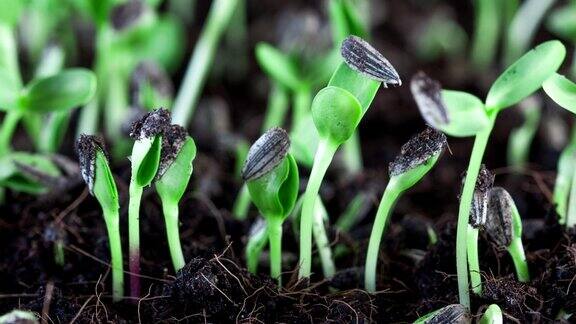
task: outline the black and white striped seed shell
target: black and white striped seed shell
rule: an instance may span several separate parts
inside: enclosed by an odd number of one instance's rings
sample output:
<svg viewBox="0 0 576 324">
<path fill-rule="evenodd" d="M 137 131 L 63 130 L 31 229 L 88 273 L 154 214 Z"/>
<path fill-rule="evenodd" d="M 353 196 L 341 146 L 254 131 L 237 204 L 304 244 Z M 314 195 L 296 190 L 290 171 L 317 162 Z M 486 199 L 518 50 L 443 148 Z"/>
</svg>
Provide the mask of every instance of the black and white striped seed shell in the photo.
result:
<svg viewBox="0 0 576 324">
<path fill-rule="evenodd" d="M 110 20 L 113 28 L 117 31 L 121 31 L 128 28 L 134 24 L 145 12 L 146 7 L 142 0 L 131 0 L 124 3 L 119 4 L 114 7 L 110 10 Z"/>
<path fill-rule="evenodd" d="M 173 124 L 165 131 L 162 137 L 162 143 L 161 156 L 159 165 L 156 177 L 156 179 L 160 179 L 176 159 L 180 151 L 184 145 L 188 137 L 188 133 L 182 126 Z"/>
<path fill-rule="evenodd" d="M 348 66 L 352 69 L 372 79 L 382 82 L 386 88 L 387 85 L 399 86 L 402 84 L 401 80 L 397 72 L 387 59 L 369 44 L 358 36 L 348 36 L 343 42 L 341 48 L 341 55 Z"/>
<path fill-rule="evenodd" d="M 489 197 L 489 203 L 487 219 L 485 226 L 487 232 L 492 241 L 500 247 L 505 248 L 511 244 L 513 234 L 512 219 L 513 208 L 515 208 L 513 199 L 509 193 L 503 188 L 499 187 L 495 187 L 490 190 Z"/>
<path fill-rule="evenodd" d="M 425 130 L 413 137 L 406 143 L 402 147 L 399 155 L 397 155 L 394 161 L 389 164 L 389 173 L 391 177 L 404 173 L 425 163 L 431 158 L 441 153 L 447 145 L 446 136 L 441 132 L 429 127 L 428 126 Z"/>
<path fill-rule="evenodd" d="M 469 224 L 475 228 L 478 228 L 485 225 L 487 221 L 488 204 L 489 198 L 489 193 L 492 188 L 494 181 L 494 175 L 482 164 L 479 172 L 474 191 L 470 213 Z"/>
<path fill-rule="evenodd" d="M 161 108 L 148 113 L 132 124 L 132 128 L 129 136 L 135 140 L 140 140 L 146 138 L 151 138 L 157 135 L 164 133 L 170 126 L 170 119 L 171 121 L 170 113 L 165 109 Z"/>
<path fill-rule="evenodd" d="M 96 154 L 99 149 L 107 157 L 102 138 L 92 135 L 81 134 L 76 143 L 76 150 L 79 160 L 80 172 L 83 179 L 87 185 L 91 194 L 93 194 L 93 190 L 95 174 L 95 168 Z"/>
<path fill-rule="evenodd" d="M 248 181 L 255 180 L 263 176 L 268 173 L 281 163 L 288 153 L 290 146 L 290 140 L 288 134 L 284 129 L 276 127 L 269 130 L 260 137 L 250 148 L 242 172 L 242 176 L 243 180 Z"/>
<path fill-rule="evenodd" d="M 454 304 L 443 307 L 435 315 L 424 322 L 426 324 L 466 324 L 471 323 L 471 316 L 466 307 L 460 304 Z"/>
<path fill-rule="evenodd" d="M 446 106 L 441 95 L 441 87 L 440 83 L 430 78 L 423 72 L 419 72 L 411 78 L 410 88 L 419 110 L 426 123 L 435 128 L 438 128 L 449 123 L 449 118 Z"/>
</svg>

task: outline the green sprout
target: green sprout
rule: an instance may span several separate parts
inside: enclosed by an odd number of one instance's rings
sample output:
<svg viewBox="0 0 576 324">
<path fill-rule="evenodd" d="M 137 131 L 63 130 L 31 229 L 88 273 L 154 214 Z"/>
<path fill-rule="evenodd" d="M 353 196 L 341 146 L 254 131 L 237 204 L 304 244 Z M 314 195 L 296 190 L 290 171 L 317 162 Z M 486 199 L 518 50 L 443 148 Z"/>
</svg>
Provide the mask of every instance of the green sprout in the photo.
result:
<svg viewBox="0 0 576 324">
<path fill-rule="evenodd" d="M 446 138 L 444 134 L 431 128 L 427 128 L 422 132 L 410 139 L 407 143 L 402 146 L 400 153 L 390 165 L 389 168 L 390 179 L 380 202 L 372 229 L 370 237 L 366 260 L 365 271 L 365 286 L 366 290 L 372 293 L 376 291 L 376 284 L 377 264 L 380 247 L 380 243 L 385 229 L 394 206 L 401 194 L 412 187 L 422 179 L 431 169 L 435 164 L 447 145 Z"/>
<path fill-rule="evenodd" d="M 242 173 L 242 177 L 246 181 L 252 200 L 266 220 L 270 247 L 270 275 L 277 280 L 281 286 L 281 263 L 282 224 L 292 211 L 294 207 L 298 193 L 299 183 L 298 167 L 292 155 L 288 153 L 290 145 L 289 135 L 282 128 L 272 128 L 261 136 L 250 148 Z"/>
<path fill-rule="evenodd" d="M 467 236 L 468 236 L 467 250 L 469 271 L 472 291 L 478 295 L 482 295 L 482 282 L 479 263 L 478 248 L 478 237 L 480 228 L 486 225 L 489 199 L 489 194 L 494 182 L 494 176 L 482 164 L 479 174 L 474 192 L 473 197 Z"/>
<path fill-rule="evenodd" d="M 192 117 L 203 86 L 215 56 L 217 47 L 224 32 L 227 27 L 238 4 L 238 0 L 215 0 L 212 4 L 204 27 L 201 33 L 189 63 L 178 93 L 175 99 L 173 109 L 173 122 L 183 126 L 187 126 Z"/>
<path fill-rule="evenodd" d="M 246 249 L 245 253 L 247 266 L 248 271 L 252 273 L 256 273 L 257 271 L 260 256 L 267 242 L 268 238 L 268 225 L 264 218 L 257 218 L 255 222 L 251 226 L 248 237 L 248 241 L 246 245 Z"/>
<path fill-rule="evenodd" d="M 10 152 L 0 158 L 0 186 L 15 191 L 24 192 L 29 194 L 38 195 L 47 193 L 49 189 L 58 188 L 61 173 L 58 167 L 50 158 L 43 155 L 20 152 Z"/>
<path fill-rule="evenodd" d="M 541 103 L 537 97 L 531 96 L 521 102 L 519 107 L 524 119 L 523 125 L 515 129 L 510 134 L 507 149 L 507 158 L 508 164 L 517 169 L 523 168 L 527 163 L 532 142 L 536 134 L 539 124 L 541 116 Z"/>
<path fill-rule="evenodd" d="M 168 241 L 172 260 L 175 271 L 179 270 L 185 266 L 185 261 L 180 243 L 179 226 L 178 216 L 179 212 L 178 204 L 184 193 L 188 185 L 193 169 L 192 163 L 196 155 L 196 147 L 194 142 L 183 127 L 177 125 L 173 125 L 165 131 L 162 137 L 162 142 L 161 156 L 156 176 L 155 187 L 157 192 L 160 197 L 165 220 Z"/>
<path fill-rule="evenodd" d="M 469 286 L 467 263 L 467 229 L 474 189 L 486 147 L 497 116 L 500 111 L 517 103 L 530 95 L 541 87 L 543 82 L 551 76 L 557 70 L 564 59 L 566 50 L 562 43 L 554 40 L 543 43 L 527 53 L 505 70 L 493 84 L 488 93 L 485 103 L 485 111 L 489 123 L 475 136 L 475 140 L 460 201 L 458 219 L 456 257 L 460 303 L 468 307 L 470 303 L 468 290 Z M 538 69 L 533 68 L 538 65 Z"/>
<path fill-rule="evenodd" d="M 547 24 L 548 29 L 558 36 L 570 41 L 572 44 L 576 43 L 576 5 L 573 1 L 563 6 L 559 7 L 552 12 L 548 17 Z M 576 56 L 572 62 L 571 70 L 570 72 L 572 77 L 576 77 Z"/>
<path fill-rule="evenodd" d="M 300 232 L 300 259 L 299 278 L 306 278 L 310 277 L 311 267 L 312 231 L 315 202 L 323 179 L 337 149 L 351 137 L 363 116 L 368 109 L 381 83 L 393 85 L 401 85 L 400 78 L 390 63 L 370 45 L 360 38 L 351 35 L 342 44 L 341 51 L 344 61 L 334 73 L 327 87 L 321 90 L 314 99 L 312 105 L 312 117 L 320 138 L 309 180 L 305 191 L 302 210 Z"/>
<path fill-rule="evenodd" d="M 488 213 L 485 228 L 490 238 L 499 248 L 506 249 L 510 255 L 513 261 L 519 282 L 530 282 L 530 277 L 528 267 L 522 241 L 522 225 L 521 218 L 513 199 L 509 193 L 503 188 L 499 187 L 495 187 L 490 190 Z"/>
<path fill-rule="evenodd" d="M 130 84 L 131 104 L 134 107 L 146 110 L 150 110 L 156 107 L 167 107 L 171 106 L 172 102 L 173 89 L 171 80 L 164 69 L 152 61 L 142 61 L 136 67 L 131 76 Z"/>
<path fill-rule="evenodd" d="M 413 324 L 431 324 L 454 323 L 470 323 L 472 318 L 470 313 L 468 309 L 464 305 L 458 304 L 452 304 L 431 312 L 417 319 Z"/>
<path fill-rule="evenodd" d="M 114 301 L 119 301 L 123 296 L 124 287 L 123 286 L 123 263 L 120 232 L 120 225 L 118 193 L 114 179 L 108 163 L 108 159 L 102 142 L 97 137 L 89 135 L 82 135 L 77 141 L 77 149 L 82 177 L 86 183 L 90 192 L 98 201 L 101 206 L 108 233 L 111 256 L 111 261 L 113 288 L 113 297 Z"/>
<path fill-rule="evenodd" d="M 19 121 L 25 116 L 29 114 L 45 114 L 53 112 L 65 111 L 88 102 L 94 95 L 96 88 L 96 79 L 91 71 L 84 69 L 71 69 L 65 70 L 55 75 L 36 79 L 32 81 L 23 89 L 19 89 L 19 87 L 7 73 L 0 68 L 0 79 L 4 88 L 0 97 L 0 107 L 8 113 L 0 128 L 0 156 L 10 151 L 10 145 L 13 134 Z M 42 127 L 36 127 L 37 131 Z"/>
<path fill-rule="evenodd" d="M 559 218 L 559 223 L 564 224 L 569 228 L 576 225 L 576 180 L 574 180 L 574 165 L 576 165 L 576 135 L 573 135 L 571 142 L 564 150 L 561 155 L 558 164 L 558 174 L 556 180 L 554 191 L 554 200 Z M 543 88 L 547 95 L 560 106 L 576 115 L 576 84 L 560 74 L 555 74 L 543 83 Z"/>
<path fill-rule="evenodd" d="M 486 310 L 482 316 L 479 321 L 479 324 L 502 324 L 503 322 L 503 317 L 502 312 L 500 308 L 497 304 L 491 304 Z"/>
<path fill-rule="evenodd" d="M 130 282 L 132 297 L 138 297 L 140 293 L 140 235 L 139 231 L 140 203 L 144 188 L 150 185 L 155 178 L 159 167 L 161 158 L 162 138 L 163 134 L 170 124 L 170 116 L 167 110 L 162 109 L 158 109 L 147 114 L 138 121 L 133 124 L 130 136 L 135 140 L 130 159 L 131 161 L 131 179 L 129 189 L 130 196 L 128 214 L 129 240 L 129 263 L 131 275 Z"/>
</svg>

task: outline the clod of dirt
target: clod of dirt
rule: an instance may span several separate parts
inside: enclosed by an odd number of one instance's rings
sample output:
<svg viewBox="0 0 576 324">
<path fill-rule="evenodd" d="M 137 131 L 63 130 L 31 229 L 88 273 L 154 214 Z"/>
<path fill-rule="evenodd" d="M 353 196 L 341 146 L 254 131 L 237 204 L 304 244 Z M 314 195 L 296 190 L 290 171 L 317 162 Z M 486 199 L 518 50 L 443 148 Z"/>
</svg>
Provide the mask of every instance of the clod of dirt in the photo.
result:
<svg viewBox="0 0 576 324">
<path fill-rule="evenodd" d="M 524 283 L 517 282 L 512 274 L 507 276 L 498 278 L 490 277 L 485 278 L 483 293 L 482 297 L 490 303 L 496 303 L 506 311 L 506 313 L 522 322 L 533 322 L 533 320 L 540 318 L 540 312 L 543 302 L 536 288 Z"/>
<path fill-rule="evenodd" d="M 413 137 L 401 147 L 401 152 L 389 166 L 389 172 L 391 177 L 404 173 L 425 163 L 431 158 L 441 153 L 447 145 L 446 136 L 441 132 L 429 127 L 428 126 L 425 130 Z"/>
<path fill-rule="evenodd" d="M 348 66 L 352 69 L 372 79 L 382 82 L 386 87 L 389 83 L 394 86 L 400 86 L 402 83 L 398 73 L 386 58 L 368 43 L 359 37 L 355 36 L 348 36 L 343 42 L 341 48 L 341 55 Z"/>
</svg>

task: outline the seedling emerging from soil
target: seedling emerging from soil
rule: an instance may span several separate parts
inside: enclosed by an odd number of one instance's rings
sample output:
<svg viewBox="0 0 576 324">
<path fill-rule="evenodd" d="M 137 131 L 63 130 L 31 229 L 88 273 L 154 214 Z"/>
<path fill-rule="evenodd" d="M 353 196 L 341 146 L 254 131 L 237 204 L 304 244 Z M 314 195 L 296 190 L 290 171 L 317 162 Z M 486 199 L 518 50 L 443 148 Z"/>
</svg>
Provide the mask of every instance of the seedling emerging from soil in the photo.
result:
<svg viewBox="0 0 576 324">
<path fill-rule="evenodd" d="M 270 246 L 270 272 L 272 277 L 277 279 L 281 285 L 281 257 L 282 223 L 294 208 L 299 188 L 299 179 L 298 168 L 292 155 L 288 153 L 290 146 L 290 140 L 286 131 L 280 128 L 272 128 L 261 136 L 250 148 L 242 173 L 242 177 L 247 183 L 252 200 L 266 221 Z"/>
<path fill-rule="evenodd" d="M 368 292 L 376 292 L 376 278 L 378 257 L 381 239 L 394 205 L 397 200 L 403 192 L 411 188 L 427 174 L 435 164 L 447 145 L 446 138 L 444 134 L 431 128 L 428 128 L 405 143 L 402 147 L 400 153 L 390 165 L 389 168 L 390 179 L 382 197 L 375 219 L 370 237 L 366 260 L 365 271 L 365 287 Z"/>
<path fill-rule="evenodd" d="M 488 216 L 485 227 L 486 231 L 493 242 L 499 247 L 507 250 L 512 258 L 516 271 L 519 282 L 530 282 L 530 276 L 522 242 L 522 225 L 520 216 L 513 199 L 505 189 L 500 187 L 495 187 L 490 190 Z"/>
<path fill-rule="evenodd" d="M 160 164 L 162 141 L 163 134 L 170 125 L 170 116 L 167 110 L 159 109 L 145 115 L 142 119 L 133 124 L 130 136 L 135 140 L 130 159 L 132 167 L 131 170 L 131 178 L 129 190 L 130 197 L 128 215 L 129 239 L 129 261 L 130 271 L 132 274 L 130 284 L 132 297 L 139 297 L 140 289 L 140 281 L 138 276 L 140 272 L 140 251 L 139 228 L 140 206 L 141 197 L 144 188 L 150 185 L 156 176 Z"/>
<path fill-rule="evenodd" d="M 194 142 L 183 127 L 176 125 L 171 125 L 164 133 L 162 137 L 162 146 L 160 162 L 155 184 L 156 190 L 161 199 L 171 257 L 176 272 L 185 266 L 185 262 L 180 242 L 178 222 L 179 209 L 178 204 L 184 193 L 188 185 L 193 169 L 192 163 L 196 154 L 196 147 Z"/>
<path fill-rule="evenodd" d="M 576 225 L 576 180 L 574 180 L 574 172 L 576 148 L 576 137 L 573 137 L 570 144 L 565 148 L 560 157 L 558 164 L 558 172 L 554 192 L 554 201 L 556 204 L 556 209 L 560 217 L 558 222 L 569 227 Z M 576 84 L 559 74 L 555 74 L 543 83 L 543 88 L 548 96 L 552 98 L 557 104 L 571 112 L 576 114 Z"/>
<path fill-rule="evenodd" d="M 246 253 L 245 251 L 246 258 L 247 268 L 249 272 L 253 273 L 257 273 L 258 264 L 261 253 L 266 244 L 268 237 L 268 225 L 263 218 L 258 218 L 251 227 L 249 233 L 248 237 L 248 241 L 246 245 Z"/>
<path fill-rule="evenodd" d="M 152 61 L 142 61 L 136 68 L 132 74 L 130 85 L 131 103 L 133 107 L 148 110 L 152 109 L 155 107 L 170 107 L 172 102 L 173 88 L 172 83 L 166 71 Z"/>
<path fill-rule="evenodd" d="M 485 108 L 489 122 L 476 136 L 460 201 L 458 219 L 456 257 L 458 280 L 460 303 L 468 307 L 470 306 L 468 273 L 467 264 L 467 231 L 471 205 L 475 186 L 485 149 L 497 116 L 500 111 L 519 102 L 540 88 L 543 82 L 555 73 L 564 59 L 566 51 L 561 42 L 553 40 L 543 43 L 523 56 L 508 68 L 504 72 L 494 83 L 490 89 L 485 102 Z M 533 68 L 538 65 L 538 69 Z"/>
<path fill-rule="evenodd" d="M 482 295 L 482 284 L 480 272 L 478 252 L 478 236 L 480 228 L 486 224 L 489 198 L 489 193 L 493 185 L 494 179 L 493 174 L 482 165 L 477 181 L 473 196 L 472 205 L 468 229 L 468 240 L 467 249 L 469 270 L 472 290 L 478 295 Z"/>
<path fill-rule="evenodd" d="M 503 323 L 503 319 L 502 312 L 500 308 L 497 304 L 491 304 L 486 310 L 480 319 L 479 324 L 501 324 Z"/>
<path fill-rule="evenodd" d="M 421 317 L 414 322 L 414 324 L 434 324 L 453 323 L 462 324 L 467 323 L 471 323 L 471 316 L 468 310 L 464 305 L 458 304 L 452 304 L 427 314 Z"/>
<path fill-rule="evenodd" d="M 97 137 L 88 135 L 82 135 L 77 141 L 76 147 L 79 159 L 81 172 L 82 177 L 86 183 L 91 194 L 97 199 L 101 206 L 108 233 L 111 256 L 111 261 L 113 288 L 113 297 L 114 301 L 119 301 L 123 295 L 123 264 L 119 222 L 119 207 L 118 194 L 115 182 L 112 173 L 108 164 L 108 159 L 102 143 Z"/>
<path fill-rule="evenodd" d="M 363 116 L 369 107 L 381 83 L 393 85 L 401 85 L 400 79 L 396 71 L 388 61 L 370 45 L 358 37 L 352 36 L 343 41 L 341 52 L 345 62 L 340 65 L 333 75 L 328 85 L 317 94 L 312 103 L 312 117 L 320 138 L 308 184 L 304 196 L 301 219 L 300 236 L 300 261 L 299 278 L 309 278 L 311 269 L 311 251 L 312 229 L 315 202 L 324 176 L 338 147 L 351 137 Z"/>
</svg>

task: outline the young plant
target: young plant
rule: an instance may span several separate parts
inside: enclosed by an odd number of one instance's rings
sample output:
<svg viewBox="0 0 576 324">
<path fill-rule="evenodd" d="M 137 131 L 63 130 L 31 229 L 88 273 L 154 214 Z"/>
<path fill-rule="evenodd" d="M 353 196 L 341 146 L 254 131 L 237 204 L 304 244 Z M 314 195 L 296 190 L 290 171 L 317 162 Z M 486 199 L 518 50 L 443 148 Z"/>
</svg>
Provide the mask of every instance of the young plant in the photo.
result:
<svg viewBox="0 0 576 324">
<path fill-rule="evenodd" d="M 312 230 L 315 202 L 323 179 L 337 149 L 351 137 L 363 116 L 369 107 L 381 83 L 400 86 L 401 82 L 397 73 L 389 62 L 370 45 L 360 38 L 352 36 L 343 41 L 341 52 L 344 61 L 334 73 L 327 87 L 321 90 L 314 99 L 312 105 L 312 117 L 320 138 L 309 180 L 305 191 L 301 218 L 300 235 L 300 259 L 299 278 L 309 278 L 311 270 L 311 250 Z"/>
<path fill-rule="evenodd" d="M 183 80 L 175 100 L 173 108 L 173 122 L 183 126 L 187 126 L 192 117 L 203 86 L 215 56 L 217 47 L 224 32 L 228 25 L 237 6 L 238 0 L 215 0 L 212 4 L 204 27 L 201 33 L 189 63 Z"/>
<path fill-rule="evenodd" d="M 412 187 L 422 179 L 431 169 L 435 164 L 447 145 L 446 138 L 444 134 L 431 128 L 427 128 L 403 145 L 400 153 L 390 165 L 389 168 L 390 179 L 382 197 L 371 232 L 366 260 L 365 271 L 365 289 L 372 293 L 376 291 L 376 283 L 377 265 L 381 239 L 394 206 L 401 194 Z"/>
<path fill-rule="evenodd" d="M 452 304 L 439 309 L 429 313 L 417 319 L 413 324 L 432 324 L 455 323 L 470 323 L 472 318 L 471 314 L 470 314 L 468 309 L 464 305 L 458 304 Z"/>
<path fill-rule="evenodd" d="M 131 294 L 132 297 L 139 297 L 140 293 L 140 241 L 139 234 L 140 202 L 144 188 L 150 185 L 156 176 L 160 163 L 163 134 L 170 125 L 170 116 L 167 110 L 159 109 L 146 114 L 141 120 L 133 124 L 130 136 L 135 140 L 130 158 L 131 164 L 131 179 L 129 189 L 130 196 L 128 214 L 129 240 L 129 266 L 131 274 L 130 280 Z"/>
<path fill-rule="evenodd" d="M 54 189 L 60 185 L 61 173 L 58 167 L 50 158 L 43 155 L 20 152 L 10 152 L 0 158 L 0 186 L 15 191 L 24 192 L 29 194 L 38 195 L 47 193 L 50 189 Z"/>
<path fill-rule="evenodd" d="M 248 271 L 255 274 L 257 271 L 260 256 L 267 242 L 269 234 L 268 231 L 268 225 L 264 218 L 257 218 L 255 222 L 252 225 L 249 231 L 245 254 L 247 266 Z"/>
<path fill-rule="evenodd" d="M 90 192 L 98 201 L 101 206 L 108 233 L 111 256 L 111 261 L 113 288 L 113 297 L 114 301 L 118 301 L 122 299 L 124 290 L 122 248 L 121 248 L 119 207 L 118 194 L 115 182 L 112 173 L 108 164 L 108 159 L 102 142 L 97 137 L 88 135 L 82 135 L 77 141 L 76 149 L 79 158 L 81 173 L 82 177 L 86 183 Z"/>
<path fill-rule="evenodd" d="M 168 107 L 172 105 L 173 87 L 172 82 L 164 69 L 152 61 L 141 61 L 131 75 L 130 85 L 131 107 L 147 110 L 151 110 L 155 107 Z"/>
<path fill-rule="evenodd" d="M 176 272 L 185 266 L 185 261 L 180 243 L 178 214 L 179 210 L 178 204 L 184 193 L 188 185 L 193 169 L 192 163 L 196 155 L 196 147 L 194 142 L 183 127 L 176 125 L 171 125 L 162 136 L 162 143 L 161 156 L 156 176 L 155 187 L 157 192 L 161 199 L 171 257 Z"/>
<path fill-rule="evenodd" d="M 470 306 L 467 261 L 467 246 L 468 242 L 467 235 L 468 222 L 473 194 L 483 156 L 498 113 L 504 109 L 518 103 L 540 88 L 543 82 L 551 76 L 557 70 L 564 59 L 566 51 L 562 43 L 556 40 L 545 42 L 526 54 L 505 70 L 501 76 L 494 82 L 489 91 L 484 105 L 488 123 L 476 136 L 460 201 L 458 217 L 456 257 L 460 303 L 468 307 Z M 539 69 L 533 69 L 536 65 Z"/>
<path fill-rule="evenodd" d="M 290 146 L 290 140 L 288 134 L 282 128 L 272 128 L 261 136 L 250 148 L 242 173 L 242 177 L 246 181 L 252 200 L 266 221 L 270 246 L 270 275 L 277 280 L 281 286 L 281 261 L 282 223 L 294 208 L 299 188 L 299 179 L 298 168 L 294 158 L 288 153 Z"/>
<path fill-rule="evenodd" d="M 497 304 L 491 304 L 486 310 L 482 316 L 479 321 L 479 324 L 501 324 L 503 323 L 503 319 L 502 312 L 500 308 Z"/>
<path fill-rule="evenodd" d="M 530 147 L 538 129 L 541 117 L 541 103 L 538 97 L 534 96 L 531 96 L 521 102 L 520 107 L 524 120 L 523 124 L 519 127 L 511 131 L 509 138 L 507 149 L 507 160 L 509 165 L 517 169 L 520 169 L 524 167 L 528 161 Z"/>
<path fill-rule="evenodd" d="M 499 248 L 506 249 L 510 255 L 513 261 L 519 282 L 530 282 L 530 276 L 522 242 L 522 224 L 520 216 L 513 199 L 505 189 L 500 187 L 495 187 L 490 190 L 489 199 L 489 204 L 485 229 L 491 239 Z"/>
<path fill-rule="evenodd" d="M 554 191 L 554 200 L 559 218 L 559 223 L 564 224 L 569 228 L 576 225 L 576 181 L 574 175 L 574 165 L 576 165 L 576 133 L 574 133 L 569 144 L 564 150 L 561 155 L 558 164 L 558 174 L 556 180 Z M 555 101 L 560 106 L 576 115 L 576 84 L 560 74 L 555 74 L 543 83 L 543 88 L 547 95 Z"/>
<path fill-rule="evenodd" d="M 473 292 L 478 295 L 482 295 L 482 282 L 479 263 L 478 248 L 478 241 L 479 229 L 486 225 L 489 198 L 489 194 L 494 182 L 494 175 L 482 165 L 479 174 L 474 192 L 473 197 L 467 236 L 468 236 L 467 252 L 471 286 Z"/>
</svg>

